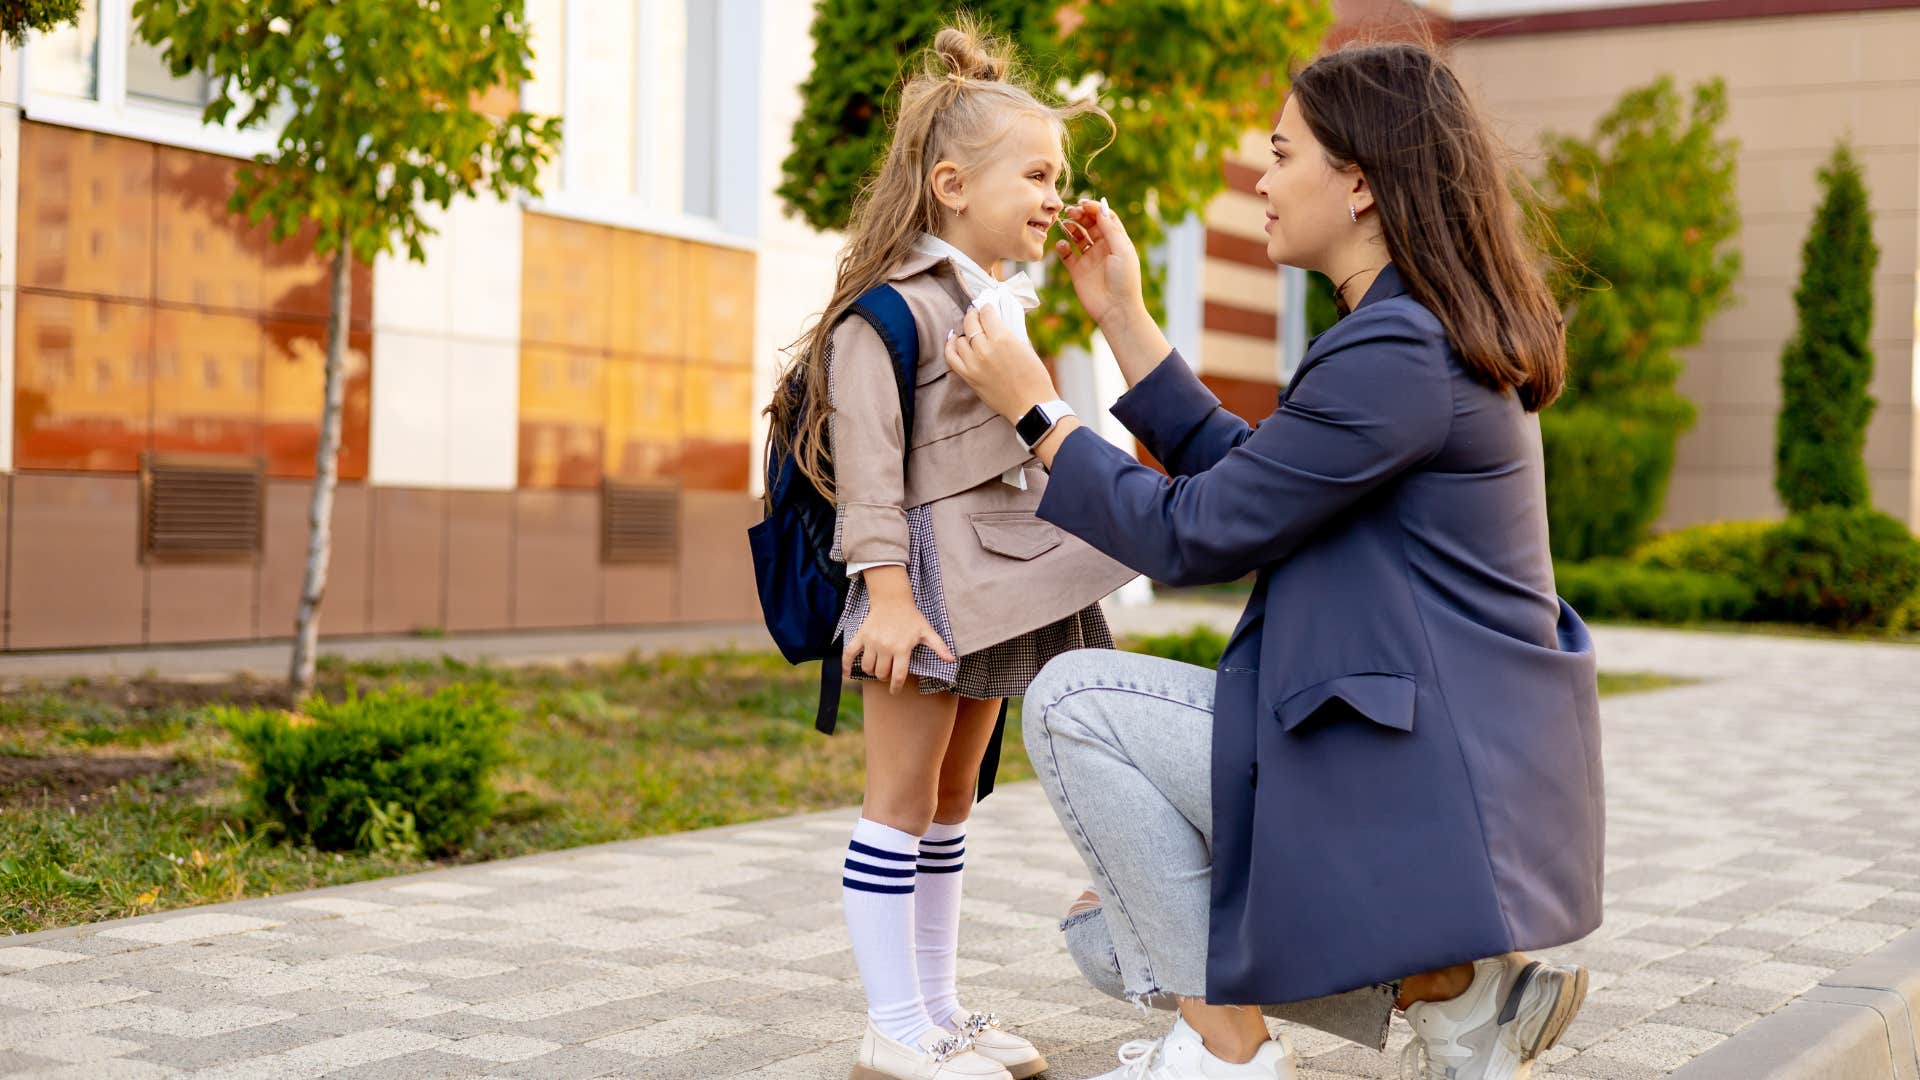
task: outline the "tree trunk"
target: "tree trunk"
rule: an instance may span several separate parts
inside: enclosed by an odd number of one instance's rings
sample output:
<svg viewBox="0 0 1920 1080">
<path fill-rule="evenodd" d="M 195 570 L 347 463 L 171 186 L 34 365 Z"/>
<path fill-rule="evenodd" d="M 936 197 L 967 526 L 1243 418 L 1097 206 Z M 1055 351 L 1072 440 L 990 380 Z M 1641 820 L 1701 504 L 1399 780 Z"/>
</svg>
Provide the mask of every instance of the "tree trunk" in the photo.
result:
<svg viewBox="0 0 1920 1080">
<path fill-rule="evenodd" d="M 344 241 L 333 255 L 331 304 L 326 353 L 324 404 L 309 517 L 308 556 L 296 618 L 295 635 L 289 678 L 295 701 L 311 693 L 315 677 L 320 606 L 327 582 L 331 548 L 331 516 L 337 479 L 344 396 L 344 363 L 351 309 L 350 277 L 352 256 Z"/>
</svg>

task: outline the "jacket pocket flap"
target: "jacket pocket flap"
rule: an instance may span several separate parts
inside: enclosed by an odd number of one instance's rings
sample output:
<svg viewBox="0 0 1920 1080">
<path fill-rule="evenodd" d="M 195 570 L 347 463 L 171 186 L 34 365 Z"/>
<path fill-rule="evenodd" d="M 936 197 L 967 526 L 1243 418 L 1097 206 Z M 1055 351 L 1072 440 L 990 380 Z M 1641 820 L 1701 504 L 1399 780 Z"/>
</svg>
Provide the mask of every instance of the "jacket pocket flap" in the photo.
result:
<svg viewBox="0 0 1920 1080">
<path fill-rule="evenodd" d="M 1021 560 L 1030 560 L 1062 544 L 1063 536 L 1058 528 L 1026 512 L 992 512 L 972 515 L 970 519 L 979 542 L 987 551 Z"/>
<path fill-rule="evenodd" d="M 1370 672 L 1349 674 L 1333 678 L 1297 691 L 1283 700 L 1275 710 L 1283 731 L 1292 731 L 1320 711 L 1331 701 L 1340 700 L 1353 710 L 1376 724 L 1403 732 L 1412 732 L 1416 684 L 1411 676 L 1393 673 Z"/>
</svg>

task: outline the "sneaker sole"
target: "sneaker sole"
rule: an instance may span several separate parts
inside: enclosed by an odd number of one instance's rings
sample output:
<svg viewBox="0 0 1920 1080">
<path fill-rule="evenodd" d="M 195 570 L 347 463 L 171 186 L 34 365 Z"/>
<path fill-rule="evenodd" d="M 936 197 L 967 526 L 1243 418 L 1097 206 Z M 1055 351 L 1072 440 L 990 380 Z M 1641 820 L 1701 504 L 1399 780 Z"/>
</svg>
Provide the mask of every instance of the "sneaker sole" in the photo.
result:
<svg viewBox="0 0 1920 1080">
<path fill-rule="evenodd" d="M 1014 1080 L 1027 1080 L 1047 1070 L 1049 1065 L 1043 1056 L 1039 1056 L 1028 1062 L 1015 1066 L 1005 1066 Z"/>
<path fill-rule="evenodd" d="M 856 1063 L 851 1070 L 849 1080 L 900 1080 L 896 1076 Z M 1022 1066 L 1023 1070 L 1010 1073 L 1016 1080 L 1026 1080 L 1047 1068 L 1046 1063 L 1043 1058 L 1034 1063 Z"/>
<path fill-rule="evenodd" d="M 1517 981 L 1502 1011 L 1501 1022 L 1519 1019 L 1515 1032 L 1522 1062 L 1532 1061 L 1553 1048 L 1562 1037 L 1583 1004 L 1588 988 L 1589 972 L 1582 966 L 1564 966 L 1535 962 L 1528 966 Z"/>
</svg>

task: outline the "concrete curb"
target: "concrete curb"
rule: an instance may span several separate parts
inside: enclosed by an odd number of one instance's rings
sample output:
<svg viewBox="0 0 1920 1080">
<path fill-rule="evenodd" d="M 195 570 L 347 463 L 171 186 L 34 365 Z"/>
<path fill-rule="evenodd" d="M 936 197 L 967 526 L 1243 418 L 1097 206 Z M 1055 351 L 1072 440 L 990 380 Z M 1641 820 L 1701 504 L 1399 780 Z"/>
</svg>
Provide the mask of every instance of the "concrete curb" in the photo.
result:
<svg viewBox="0 0 1920 1080">
<path fill-rule="evenodd" d="M 1825 980 L 1781 1010 L 1758 1021 L 1671 1074 L 1671 1080 L 1920 1080 L 1920 948 L 1920 930 L 1910 931 Z"/>
</svg>

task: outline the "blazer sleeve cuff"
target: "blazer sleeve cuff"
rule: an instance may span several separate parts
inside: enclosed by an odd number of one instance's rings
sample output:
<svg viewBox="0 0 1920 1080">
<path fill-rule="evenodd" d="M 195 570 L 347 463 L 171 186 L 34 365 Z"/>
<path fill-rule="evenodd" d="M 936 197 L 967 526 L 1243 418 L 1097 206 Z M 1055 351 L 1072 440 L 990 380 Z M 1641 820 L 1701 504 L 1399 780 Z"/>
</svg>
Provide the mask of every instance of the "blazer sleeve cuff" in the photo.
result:
<svg viewBox="0 0 1920 1080">
<path fill-rule="evenodd" d="M 896 505 L 861 503 L 843 505 L 839 548 L 844 562 L 851 564 L 897 563 L 905 565 L 908 560 L 908 526 L 904 509 Z"/>
<path fill-rule="evenodd" d="M 1159 460 L 1166 461 L 1175 449 L 1221 405 L 1219 399 L 1205 386 L 1176 349 L 1116 401 L 1110 410 Z"/>
<path fill-rule="evenodd" d="M 1057 449 L 1049 471 L 1049 480 L 1035 516 L 1079 537 L 1100 550 L 1105 551 L 1097 529 L 1098 505 L 1112 490 L 1111 476 L 1126 466 L 1139 464 L 1131 455 L 1110 443 L 1088 427 L 1082 426 L 1069 433 Z"/>
</svg>

